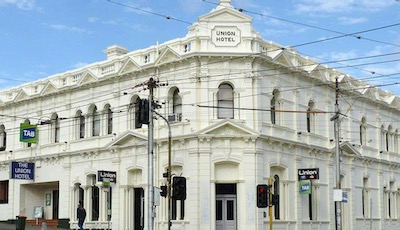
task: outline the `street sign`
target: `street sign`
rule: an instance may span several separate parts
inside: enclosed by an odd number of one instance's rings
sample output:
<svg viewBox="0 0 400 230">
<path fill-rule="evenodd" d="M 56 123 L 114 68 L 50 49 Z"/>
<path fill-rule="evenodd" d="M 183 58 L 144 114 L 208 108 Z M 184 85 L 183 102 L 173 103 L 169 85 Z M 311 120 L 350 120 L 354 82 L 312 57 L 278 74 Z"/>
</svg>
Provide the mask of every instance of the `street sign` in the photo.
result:
<svg viewBox="0 0 400 230">
<path fill-rule="evenodd" d="M 111 182 L 116 183 L 116 180 L 117 176 L 116 172 L 110 171 L 98 171 L 98 180 L 99 182 L 103 182 L 104 180 L 104 178 L 108 178 L 110 183 Z"/>
<path fill-rule="evenodd" d="M 342 203 L 348 203 L 348 193 L 346 192 L 342 192 Z"/>
<path fill-rule="evenodd" d="M 298 169 L 298 180 L 308 180 L 319 179 L 319 168 L 312 168 L 308 169 Z"/>
<path fill-rule="evenodd" d="M 38 135 L 37 125 L 34 125 L 22 123 L 20 125 L 20 142 L 35 143 L 37 143 L 37 133 Z"/>
<path fill-rule="evenodd" d="M 10 178 L 13 179 L 17 179 L 34 180 L 34 163 L 22 162 L 11 162 Z"/>
<path fill-rule="evenodd" d="M 340 189 L 334 189 L 333 198 L 334 198 L 334 202 L 341 202 L 343 199 L 343 191 Z"/>
<path fill-rule="evenodd" d="M 300 194 L 311 194 L 312 192 L 312 184 L 310 180 L 302 180 L 304 181 L 300 181 Z"/>
</svg>

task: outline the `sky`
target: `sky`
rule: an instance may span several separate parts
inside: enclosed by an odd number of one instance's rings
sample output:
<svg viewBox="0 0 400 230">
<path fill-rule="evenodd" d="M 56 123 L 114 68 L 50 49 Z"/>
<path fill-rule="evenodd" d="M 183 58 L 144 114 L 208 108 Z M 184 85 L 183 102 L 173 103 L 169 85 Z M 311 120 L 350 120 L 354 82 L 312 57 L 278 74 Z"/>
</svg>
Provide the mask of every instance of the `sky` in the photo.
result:
<svg viewBox="0 0 400 230">
<path fill-rule="evenodd" d="M 88 64 L 105 60 L 107 56 L 102 52 L 111 45 L 119 45 L 133 51 L 184 36 L 188 33 L 188 26 L 197 21 L 199 16 L 206 14 L 218 6 L 219 0 L 0 0 L 0 90 L 6 89 L 81 67 Z M 283 46 L 293 46 L 299 53 L 322 63 L 330 63 L 329 66 L 369 83 L 391 91 L 400 97 L 400 0 L 232 0 L 232 5 L 253 18 L 253 25 L 263 38 L 277 43 Z"/>
</svg>

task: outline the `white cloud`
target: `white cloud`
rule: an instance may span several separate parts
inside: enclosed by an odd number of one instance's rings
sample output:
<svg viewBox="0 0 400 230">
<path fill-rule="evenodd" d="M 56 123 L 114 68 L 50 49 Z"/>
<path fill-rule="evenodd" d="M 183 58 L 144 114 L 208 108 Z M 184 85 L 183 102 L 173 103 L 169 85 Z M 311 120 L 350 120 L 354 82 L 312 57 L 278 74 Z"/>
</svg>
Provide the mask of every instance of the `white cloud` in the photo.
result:
<svg viewBox="0 0 400 230">
<path fill-rule="evenodd" d="M 363 23 L 367 21 L 367 19 L 363 17 L 356 18 L 346 17 L 339 17 L 338 20 L 342 23 L 340 24 L 349 25 L 358 24 Z"/>
<path fill-rule="evenodd" d="M 79 63 L 75 63 L 75 64 L 71 66 L 72 68 L 77 69 L 82 67 L 88 65 L 88 63 L 82 62 L 77 62 Z"/>
<path fill-rule="evenodd" d="M 356 52 L 353 50 L 352 50 L 348 52 L 340 52 L 336 53 L 336 52 L 331 53 L 331 59 L 336 60 L 341 60 L 350 59 L 354 58 L 358 56 Z"/>
<path fill-rule="evenodd" d="M 99 19 L 96 17 L 89 17 L 88 20 L 90 23 L 94 23 L 98 21 Z"/>
<path fill-rule="evenodd" d="M 69 26 L 61 24 L 52 24 L 48 26 L 53 29 L 66 31 L 76 33 L 91 33 L 91 32 L 85 29 L 76 27 L 74 26 Z"/>
<path fill-rule="evenodd" d="M 136 31 L 143 33 L 151 31 L 150 27 L 148 25 L 134 24 L 129 26 L 131 27 L 130 28 Z"/>
<path fill-rule="evenodd" d="M 0 0 L 0 6 L 7 5 L 9 4 L 14 5 L 20 9 L 23 10 L 33 10 L 35 7 L 35 0 Z"/>
</svg>

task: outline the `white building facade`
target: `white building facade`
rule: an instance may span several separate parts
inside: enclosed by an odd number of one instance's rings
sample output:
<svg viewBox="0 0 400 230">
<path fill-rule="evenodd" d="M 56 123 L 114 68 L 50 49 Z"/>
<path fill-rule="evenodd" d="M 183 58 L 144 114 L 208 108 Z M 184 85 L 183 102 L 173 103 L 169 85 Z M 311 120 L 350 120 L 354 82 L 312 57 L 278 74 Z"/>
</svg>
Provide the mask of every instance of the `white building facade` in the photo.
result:
<svg viewBox="0 0 400 230">
<path fill-rule="evenodd" d="M 76 206 L 81 200 L 87 210 L 86 229 L 108 229 L 133 230 L 146 229 L 148 206 L 148 127 L 136 123 L 137 99 L 147 98 L 146 82 L 152 77 L 158 81 L 153 96 L 160 107 L 156 111 L 170 120 L 172 135 L 172 174 L 187 178 L 187 200 L 173 201 L 172 216 L 172 229 L 239 229 L 267 229 L 269 225 L 268 209 L 256 206 L 256 184 L 267 184 L 270 177 L 274 179 L 272 191 L 279 196 L 278 204 L 273 207 L 272 217 L 274 229 L 335 229 L 333 193 L 336 184 L 334 124 L 331 119 L 335 114 L 335 82 L 338 78 L 340 95 L 352 104 L 339 99 L 341 126 L 340 135 L 341 171 L 341 188 L 348 198 L 343 204 L 343 229 L 400 229 L 400 99 L 389 92 L 369 86 L 361 81 L 302 56 L 294 50 L 264 39 L 253 29 L 251 18 L 231 6 L 230 0 L 220 0 L 220 5 L 193 24 L 186 36 L 147 48 L 131 52 L 120 46 L 112 46 L 105 50 L 106 60 L 0 92 L 0 221 L 6 221 L 20 215 L 34 220 L 34 207 L 44 207 L 43 219 L 59 219 L 59 225 L 77 229 Z M 165 173 L 168 165 L 168 127 L 163 119 L 155 119 L 154 124 L 154 186 L 166 185 Z M 319 168 L 319 179 L 312 180 L 312 194 L 300 194 L 298 169 Z M 34 180 L 10 179 L 11 162 L 34 163 Z M 20 142 L 20 123 L 38 124 L 38 142 L 34 144 Z M 160 205 L 156 207 L 155 229 L 167 229 L 167 201 L 161 196 Z M 107 192 L 99 178 L 99 172 L 116 172 L 116 181 Z"/>
</svg>

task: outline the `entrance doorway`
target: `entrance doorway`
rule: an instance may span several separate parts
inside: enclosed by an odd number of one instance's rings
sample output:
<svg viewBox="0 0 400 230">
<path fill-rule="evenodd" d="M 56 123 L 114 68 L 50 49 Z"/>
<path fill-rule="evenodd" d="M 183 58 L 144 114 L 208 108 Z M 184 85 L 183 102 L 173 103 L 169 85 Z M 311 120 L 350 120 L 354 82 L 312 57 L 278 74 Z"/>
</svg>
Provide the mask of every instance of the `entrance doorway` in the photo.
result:
<svg viewBox="0 0 400 230">
<path fill-rule="evenodd" d="M 59 218 L 59 190 L 53 190 L 53 199 L 52 216 L 54 220 L 55 220 Z"/>
<path fill-rule="evenodd" d="M 144 228 L 144 190 L 141 188 L 135 188 L 134 191 L 134 230 L 143 230 Z"/>
<path fill-rule="evenodd" d="M 236 184 L 216 184 L 216 230 L 233 230 L 237 229 L 237 193 Z"/>
</svg>

